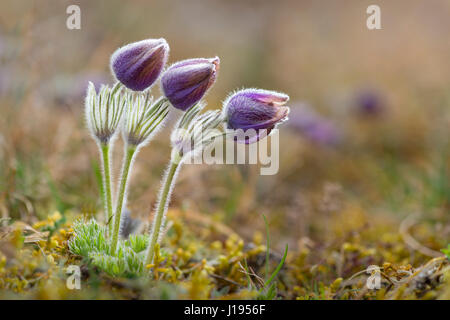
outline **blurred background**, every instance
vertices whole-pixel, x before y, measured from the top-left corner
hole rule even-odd
[[[169,215],[182,215],[186,224],[194,228],[200,224],[221,225],[247,239],[264,230],[263,214],[268,218],[274,248],[282,248],[287,242],[293,250],[306,246],[317,248],[323,243],[344,241],[348,230],[370,231],[373,224],[389,230],[397,230],[401,222],[412,214],[431,231],[417,236],[425,245],[436,250],[446,246],[450,237],[449,213],[450,203],[450,37],[450,1],[314,1],[200,0],[120,1],[113,0],[85,1],[14,0],[0,3],[0,213],[3,218],[19,219],[29,223],[42,219],[57,210],[63,214],[100,213],[102,209],[99,194],[100,171],[97,150],[84,125],[83,102],[87,82],[113,83],[109,68],[109,57],[119,46],[142,39],[164,37],[171,47],[170,62],[193,57],[221,57],[219,79],[206,98],[209,109],[219,108],[230,91],[244,87],[257,87],[285,92],[290,95],[291,119],[280,127],[280,170],[276,176],[260,176],[256,165],[185,166],[177,183]],[[170,154],[167,129],[138,156],[131,182],[128,205],[133,217],[148,223],[155,202],[161,176]],[[75,3],[81,7],[81,30],[67,30],[66,7]],[[375,3],[381,7],[381,30],[368,30],[366,8]],[[122,150],[120,140],[115,148],[114,173],[118,176]]]

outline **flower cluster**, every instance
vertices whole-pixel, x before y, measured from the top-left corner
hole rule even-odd
[[[164,227],[165,217],[178,172],[188,155],[196,154],[215,141],[217,137],[226,135],[221,129],[246,131],[256,129],[256,134],[249,139],[242,140],[235,137],[236,142],[253,143],[264,137],[280,123],[287,119],[289,108],[285,105],[289,98],[287,95],[273,91],[254,89],[246,89],[235,92],[224,103],[223,110],[213,110],[202,112],[205,105],[202,100],[216,81],[220,63],[219,57],[189,59],[175,63],[164,70],[168,58],[169,46],[164,39],[148,39],[126,45],[112,53],[110,64],[112,73],[117,82],[112,88],[104,85],[97,94],[93,85],[89,85],[86,98],[85,109],[88,126],[100,149],[103,169],[103,184],[106,218],[106,224],[103,228],[96,222],[91,222],[83,228],[83,222],[79,223],[70,247],[73,253],[89,257],[95,265],[108,270],[120,270],[109,274],[120,275],[124,272],[139,273],[151,266],[155,255],[158,251],[161,231]],[[172,152],[167,170],[164,176],[150,234],[146,237],[141,234],[139,250],[120,239],[123,221],[121,212],[126,212],[126,202],[129,179],[134,160],[140,148],[148,144],[165,123],[172,109],[177,109],[183,112],[172,131],[171,138]],[[116,195],[114,202],[112,195],[110,167],[110,153],[114,143],[115,134],[121,130],[124,143],[124,157]],[[150,89],[159,80],[163,96],[155,99],[151,96]]]

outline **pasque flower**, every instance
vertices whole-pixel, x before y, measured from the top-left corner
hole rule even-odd
[[[190,59],[178,62],[169,67],[164,73],[161,79],[161,86],[164,94],[175,108],[185,111],[200,101],[207,91],[214,83],[216,79],[220,61],[221,60],[217,57],[209,59],[203,58]]]
[[[286,95],[278,92],[256,89],[244,89],[233,94],[225,101],[223,110],[213,110],[201,112],[204,106],[202,99],[216,80],[220,62],[219,57],[189,59],[175,63],[163,73],[160,81],[163,96],[154,100],[148,90],[160,76],[167,61],[169,47],[164,39],[148,39],[127,45],[115,51],[111,57],[110,68],[118,82],[112,87],[102,86],[97,94],[92,82],[89,86],[86,101],[86,117],[89,128],[100,149],[102,161],[102,172],[106,220],[106,226],[101,226],[94,220],[87,222],[80,221],[75,227],[74,237],[69,244],[70,251],[86,257],[101,269],[112,275],[140,275],[145,270],[151,267],[163,235],[166,216],[172,192],[182,165],[190,159],[194,160],[210,147],[214,147],[222,142],[220,138],[229,134],[223,128],[246,131],[252,130],[256,133],[251,138],[235,139],[239,142],[251,143],[259,140],[287,118],[290,108],[284,105],[290,98]],[[149,237],[142,235],[126,240],[119,239],[129,217],[126,209],[128,186],[135,159],[140,149],[148,143],[164,125],[170,112],[171,106],[184,111],[170,135],[171,156],[161,184]],[[120,175],[115,188],[116,196],[113,202],[112,196],[110,155],[117,131],[121,131],[124,144],[124,156]]]
[[[125,96],[127,110],[126,111],[125,124],[123,125],[122,132],[125,144],[124,149],[125,151],[117,197],[116,208],[114,216],[114,223],[111,246],[111,252],[115,254],[118,242],[121,223],[121,216],[126,202],[129,174],[132,168],[132,164],[140,148],[148,143],[152,138],[163,126],[167,118],[169,111],[169,104],[166,98],[162,97],[154,101],[149,92],[141,93],[132,93],[128,92]]]
[[[168,59],[169,47],[165,39],[149,39],[129,44],[116,50],[111,57],[111,69],[116,78],[129,89],[136,91],[143,91],[150,87],[159,77]]]
[[[245,132],[253,129],[255,134],[253,136],[242,138],[238,136],[234,138],[238,141],[237,142],[250,144],[257,141],[262,138],[272,130],[278,124],[286,120],[289,113],[289,108],[284,104],[289,100],[289,96],[285,94],[273,91],[258,89],[244,89],[233,94],[225,100],[223,110],[223,115],[226,122],[226,129],[241,130]]]
[[[168,167],[164,176],[153,223],[149,238],[149,244],[147,250],[145,261],[146,265],[152,264],[155,248],[160,239],[160,235],[164,225],[166,214],[170,200],[171,194],[173,190],[179,170],[185,158],[189,155],[200,151],[208,145],[214,142],[215,138],[222,135],[220,131],[216,130],[223,121],[221,114],[219,110],[207,111],[201,114],[199,113],[205,105],[197,104],[188,110],[178,122],[171,135],[172,152]]]
[[[120,84],[116,84],[113,88],[102,84],[98,94],[93,83],[89,81],[85,102],[85,114],[88,127],[92,135],[99,144],[107,144],[117,131],[124,111],[125,101],[121,98],[120,93],[121,89]]]
[[[187,156],[201,151],[217,137],[223,134],[217,129],[223,122],[222,115],[219,110],[210,110],[203,113],[200,113],[204,107],[204,104],[199,103],[188,110],[178,122],[171,135],[171,143],[173,152],[172,157],[174,162],[177,157],[181,161]]]
[[[102,178],[104,203],[107,214],[107,220],[110,222],[112,218],[112,206],[110,162],[110,153],[113,146],[114,139],[119,127],[125,110],[126,102],[120,94],[122,89],[119,82],[112,88],[106,85],[102,85],[98,94],[93,83],[89,82],[85,103],[85,113],[87,125],[99,148],[102,161]],[[112,233],[112,224],[109,224],[109,232]]]
[[[162,97],[155,101],[153,99],[147,91],[146,93],[134,94],[136,95],[129,94],[126,100],[127,102],[127,108],[125,122],[123,129],[124,138],[127,143],[136,147],[146,145],[156,133],[162,128],[167,116],[169,112],[169,104],[166,98]]]

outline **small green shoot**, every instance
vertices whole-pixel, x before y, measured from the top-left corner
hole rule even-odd
[[[447,248],[441,249],[441,253],[442,251],[446,256],[449,261],[450,259],[450,244],[448,244]]]
[[[273,281],[283,266],[287,256],[288,249],[288,245],[286,245],[285,251],[281,260],[275,270],[270,277],[265,283],[263,288],[259,291],[258,299],[263,300],[271,300],[275,298],[276,296],[276,282],[273,282]],[[265,294],[263,294],[263,291],[265,291]]]

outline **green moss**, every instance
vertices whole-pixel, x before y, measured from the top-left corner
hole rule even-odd
[[[91,298],[176,299],[184,298],[195,299],[296,299],[303,300],[332,299],[439,299],[448,298],[450,294],[450,263],[444,256],[432,259],[417,252],[412,252],[394,231],[386,232],[386,225],[374,223],[370,229],[356,236],[358,224],[345,227],[341,224],[340,231],[347,241],[333,243],[319,250],[314,250],[310,244],[292,248],[284,258],[273,248],[268,255],[260,234],[255,233],[254,241],[245,241],[236,234],[225,235],[206,226],[193,232],[188,220],[170,213],[169,218],[175,231],[168,232],[162,249],[157,248],[153,265],[143,266],[143,257],[147,236],[140,234],[131,236],[126,240],[121,240],[117,256],[111,256],[108,251],[108,243],[104,236],[105,228],[93,220],[76,219],[74,223],[62,223],[52,234],[42,233],[35,243],[28,242],[29,230],[24,224],[10,224],[2,240],[3,247],[7,244],[13,248],[14,257],[8,257],[0,252],[0,286],[2,298],[23,297],[41,299]],[[70,265],[79,265],[82,271],[81,290],[69,290],[66,286],[66,268]],[[366,288],[366,281],[371,274],[365,271],[369,265],[379,265],[381,278],[379,290],[373,290]],[[35,224],[37,233],[52,224],[52,218]],[[269,257],[269,270],[276,275],[276,281],[271,281],[271,277],[265,279],[267,257]],[[428,237],[433,237],[432,228],[425,228],[421,231]]]

